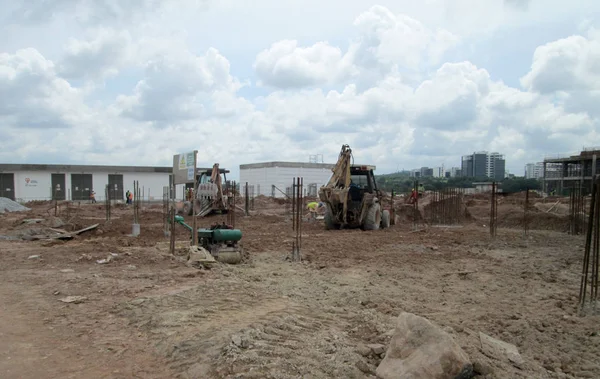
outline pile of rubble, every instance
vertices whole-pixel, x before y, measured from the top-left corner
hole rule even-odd
[[[15,212],[26,211],[30,210],[30,209],[8,198],[2,197],[0,197],[0,215],[1,213],[10,212]]]

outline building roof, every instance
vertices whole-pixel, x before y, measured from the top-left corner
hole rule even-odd
[[[596,148],[583,148],[585,149],[578,154],[566,155],[558,155],[546,157],[545,156],[544,163],[554,163],[573,162],[577,163],[583,160],[592,160],[594,155],[600,156],[600,150]]]
[[[36,171],[43,171],[57,173],[73,172],[77,173],[108,172],[122,173],[126,172],[145,173],[172,173],[173,168],[169,166],[125,166],[103,165],[71,165],[49,164],[0,164],[0,172]],[[197,168],[198,173],[212,170],[212,166],[211,168]],[[219,170],[223,171],[224,169]]]
[[[275,161],[271,162],[266,162],[246,164],[240,164],[240,170],[247,169],[272,168],[270,167],[295,168],[307,168],[326,169],[330,169],[334,168],[335,164],[320,163],[298,162],[290,162]]]

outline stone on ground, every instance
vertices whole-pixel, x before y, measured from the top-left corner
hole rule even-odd
[[[468,356],[452,338],[438,326],[424,318],[410,313],[403,312],[398,319],[395,332],[391,340],[386,354],[376,371],[377,377],[383,379],[464,379],[471,378],[473,374],[473,368]]]
[[[524,363],[523,359],[518,351],[517,347],[509,343],[495,339],[481,332],[479,334],[483,353],[489,357],[507,361],[509,362],[518,368],[522,368]]]

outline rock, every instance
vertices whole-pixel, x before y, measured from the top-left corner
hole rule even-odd
[[[483,353],[492,358],[508,361],[516,367],[522,369],[524,362],[515,345],[513,345],[500,340],[495,339],[481,332],[479,334]]]
[[[381,344],[370,344],[366,346],[376,355],[377,355],[381,354],[385,352],[385,346]]]
[[[233,335],[232,338],[232,343],[236,346],[242,348],[247,348],[249,345],[249,341],[243,336],[237,335]]]
[[[364,361],[360,360],[355,363],[355,366],[362,372],[369,375],[373,375],[374,373],[373,369],[366,363]]]
[[[471,378],[473,374],[473,368],[467,355],[453,339],[438,326],[424,318],[410,313],[402,312],[398,318],[395,333],[391,341],[385,357],[376,370],[377,377],[383,379],[394,379],[398,378],[413,379],[421,378],[444,379],[464,379]]]
[[[473,362],[473,371],[478,374],[484,376],[492,374],[494,371],[491,365],[490,366],[487,362],[480,360]]]
[[[21,223],[26,224],[35,224],[40,223],[46,220],[42,219],[25,219],[21,221],[23,222]]]
[[[363,344],[358,344],[355,350],[355,351],[362,356],[366,357],[370,355],[371,353],[371,349]]]
[[[74,269],[61,269],[60,272],[63,273],[73,273],[74,271]]]
[[[242,343],[242,339],[241,336],[237,335],[233,335],[231,339],[232,339],[232,343],[236,346],[241,347]]]
[[[40,258],[40,255],[32,255],[27,258],[28,259],[36,259]]]
[[[72,303],[76,304],[81,303],[87,300],[87,297],[81,296],[67,296],[67,297],[60,299],[59,300],[59,301],[67,303]]]
[[[65,226],[65,224],[63,220],[61,218],[57,217],[51,217],[50,222],[51,227],[54,228],[60,228],[64,226]]]

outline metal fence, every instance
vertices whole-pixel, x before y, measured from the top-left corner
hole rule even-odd
[[[464,211],[463,192],[461,188],[447,188],[439,191],[435,191],[430,194],[431,198],[431,202],[426,206],[424,208],[425,218],[432,224],[438,224],[445,225],[458,224],[463,221],[465,213]]]

